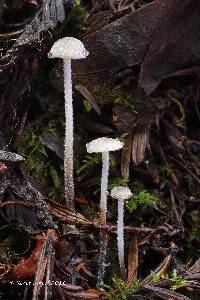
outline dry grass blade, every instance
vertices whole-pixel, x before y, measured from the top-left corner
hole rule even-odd
[[[171,291],[164,288],[156,287],[152,285],[146,285],[143,287],[146,291],[147,290],[151,292],[151,294],[157,295],[160,298],[164,300],[189,300],[191,299],[187,297],[176,292]]]
[[[64,294],[68,297],[65,299],[84,300],[84,299],[86,300],[88,299],[95,300],[99,299],[104,300],[104,298],[102,298],[102,295],[100,291],[99,290],[89,289],[88,290],[82,291],[64,290]]]
[[[121,0],[118,5],[118,11],[122,11],[128,9],[129,8],[133,5],[134,1],[125,0]]]
[[[52,272],[54,265],[52,262],[54,261],[54,242],[56,237],[55,235],[55,231],[52,229],[48,229],[46,239],[43,245],[41,253],[38,261],[36,274],[35,275],[33,294],[32,300],[37,300],[42,286],[41,282],[43,282],[45,276],[46,276],[45,281],[45,294],[44,298],[45,300],[50,299],[51,293],[51,285],[47,283],[50,283],[52,278]]]
[[[45,243],[44,243],[39,259],[37,267],[37,271],[36,272],[34,284],[33,295],[32,300],[37,300],[42,286],[41,285],[40,283],[42,282],[45,275],[45,273],[47,262],[47,258],[45,256]]]
[[[75,89],[80,92],[83,97],[84,95],[84,98],[88,100],[91,105],[96,112],[96,113],[100,115],[101,114],[100,109],[94,95],[87,89],[87,87],[81,84],[79,84],[75,86]]]
[[[45,293],[44,300],[46,300],[51,299],[52,291],[52,286],[48,284],[50,283],[48,282],[51,282],[53,270],[54,268],[55,254],[53,253],[49,253],[47,259],[47,268],[46,275],[45,290],[44,295]]]
[[[200,258],[190,267],[189,272],[194,273],[196,272],[200,273]]]
[[[57,209],[53,208],[50,205],[50,212],[52,216],[56,218],[62,222],[74,225],[82,225],[86,227],[94,228],[100,230],[106,230],[107,232],[111,232],[116,233],[117,231],[117,225],[109,224],[101,224],[98,222],[94,221],[90,221],[82,216],[81,214],[77,213],[69,208],[69,209],[64,206],[57,204],[54,203],[54,205],[57,205]],[[166,232],[166,228],[162,226],[159,227],[155,229],[156,228],[144,227],[139,227],[125,226],[124,229],[127,232],[139,234],[147,234],[151,233],[152,235],[157,233]],[[27,201],[10,200],[10,201],[5,202],[0,204],[1,209],[8,206],[13,205],[20,205],[26,207],[28,207],[32,209],[37,208],[35,204]],[[48,200],[49,204],[52,202]]]
[[[136,236],[133,236],[131,240],[128,257],[128,279],[126,285],[128,288],[136,278],[137,277],[138,263],[138,240]]]
[[[143,160],[145,155],[145,151],[147,146],[149,142],[149,129],[146,127],[145,126],[142,130],[138,131],[134,134],[133,140],[132,157],[133,161],[137,164],[136,165],[140,164]]]
[[[130,160],[131,156],[132,142],[132,134],[125,136],[125,142],[124,146],[122,150],[121,161],[121,173],[123,178],[128,180],[129,178],[129,174]]]
[[[153,270],[153,274],[158,275],[156,276],[160,276],[166,273],[170,266],[172,262],[172,254],[170,254],[166,256],[163,260],[157,267],[157,268]],[[152,274],[148,275],[141,283],[142,285],[148,283],[152,280]]]

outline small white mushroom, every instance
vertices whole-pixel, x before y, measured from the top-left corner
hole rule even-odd
[[[67,206],[74,207],[74,191],[73,168],[73,117],[72,94],[72,90],[71,67],[71,59],[81,59],[85,58],[89,53],[84,47],[83,43],[79,40],[75,38],[69,37],[65,37],[55,42],[50,51],[48,55],[49,58],[62,58],[64,61],[64,82],[65,104],[65,136],[64,159],[64,171],[65,201]]]
[[[86,143],[87,152],[90,153],[102,153],[102,169],[101,188],[100,209],[100,218],[101,222],[105,224],[106,222],[107,202],[107,191],[108,183],[109,163],[109,152],[111,151],[115,151],[120,149],[123,147],[123,143],[120,140],[111,138],[103,137],[102,138],[98,138],[94,140],[87,144]]]
[[[15,153],[2,150],[0,150],[0,161],[5,162],[18,162],[23,161],[26,159],[20,155],[19,155]]]
[[[106,224],[107,202],[107,189],[108,185],[109,163],[109,152],[111,151],[115,151],[120,149],[123,147],[123,143],[119,140],[105,137],[102,137],[94,140],[87,144],[86,143],[87,152],[92,153],[97,152],[95,153],[101,152],[102,154],[102,172],[101,185],[100,208],[100,220],[102,224]],[[99,288],[103,285],[103,281],[105,270],[106,263],[105,263],[107,248],[107,236],[106,232],[102,231],[101,234],[101,242],[99,258],[98,263],[99,263],[98,276],[97,287]]]
[[[117,199],[118,201],[118,222],[117,231],[118,251],[118,256],[120,267],[122,277],[125,281],[126,277],[126,274],[124,256],[124,200],[125,200],[129,199],[132,195],[132,194],[129,188],[124,186],[117,186],[112,189],[110,194],[112,198]]]

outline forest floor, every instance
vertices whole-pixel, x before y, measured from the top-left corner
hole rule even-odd
[[[0,299],[36,299],[62,299],[155,300],[159,299],[186,300],[200,298],[200,221],[200,126],[200,83],[199,78],[200,28],[200,7],[197,0],[120,0],[64,1],[65,19],[62,14],[62,1],[47,0],[5,1],[0,6],[0,213]],[[68,36],[72,36],[80,39],[89,53],[86,59],[72,62],[74,125],[74,181],[75,189],[74,208],[66,207],[64,197],[64,147],[65,125],[63,76],[63,62],[59,59],[48,59],[48,53],[56,40]],[[100,212],[99,204],[100,198],[102,158],[100,153],[87,153],[86,144],[99,137],[119,138],[124,145],[123,149],[111,153],[109,170],[107,223],[103,224],[99,218]],[[117,202],[109,194],[115,186],[129,186],[133,196],[125,202],[124,223],[125,254],[126,276],[122,278],[118,259],[117,230],[118,211]],[[107,245],[104,284],[98,289],[98,268],[99,248],[105,235]]]

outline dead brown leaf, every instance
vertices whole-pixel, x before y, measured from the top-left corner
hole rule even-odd
[[[190,69],[192,73],[199,72],[199,68],[193,69],[194,68],[199,67],[200,37],[200,33],[199,29],[200,25],[200,8],[198,0],[169,0],[165,9],[165,11],[158,30],[149,48],[142,64],[140,78],[140,84],[145,90],[149,94],[154,91],[161,81],[165,78],[176,75],[181,75],[180,72],[182,69],[182,75],[188,74]]]
[[[134,135],[133,138],[132,157],[133,161],[137,164],[136,165],[140,164],[143,160],[145,155],[145,151],[147,146],[149,143],[149,129],[146,127],[142,129],[137,131]]]
[[[128,279],[126,285],[128,287],[132,284],[137,277],[138,263],[138,241],[136,236],[133,236],[131,240],[130,247],[129,246],[128,263]]]

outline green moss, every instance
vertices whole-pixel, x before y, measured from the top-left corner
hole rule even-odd
[[[171,174],[171,172],[172,172],[170,168],[164,165],[160,165],[159,167],[158,165],[160,175],[165,178],[169,178]]]
[[[93,167],[96,165],[100,164],[102,159],[100,154],[95,154],[93,155],[86,155],[82,162],[79,166],[76,171],[77,175],[78,175],[84,171]]]
[[[85,100],[83,101],[84,111],[87,113],[91,112],[92,108],[92,106],[88,100]]]
[[[127,210],[131,213],[135,210],[136,210],[138,206],[143,205],[145,204],[155,208],[157,208],[157,204],[155,203],[159,200],[158,199],[155,195],[151,194],[146,190],[144,190],[140,192],[139,193],[132,196],[129,201],[126,202],[126,206]]]
[[[115,100],[114,102],[123,106],[127,108],[133,112],[137,114],[137,111],[136,111],[132,102],[133,102],[131,98],[129,97],[125,97],[122,92],[118,91],[116,92],[115,93]]]
[[[139,281],[137,280],[133,282],[131,286],[127,288],[124,281],[118,277],[113,277],[112,279],[112,283],[113,281],[112,287],[108,285],[104,285],[104,287],[105,291],[103,293],[106,299],[109,300],[127,300],[130,295],[139,287]]]
[[[171,277],[167,274],[158,275],[153,272],[151,272],[152,278],[152,282],[156,283],[160,281],[161,280],[165,280],[170,281],[171,284],[170,289],[174,291],[179,288],[184,286],[187,285],[187,281],[184,279],[179,275],[178,274],[176,269],[173,269]]]
[[[20,143],[18,147],[18,152],[26,158],[25,166],[30,176],[34,178],[44,191],[49,191],[52,185],[53,190],[50,191],[54,193],[50,194],[50,198],[53,195],[53,200],[55,200],[55,190],[58,191],[62,183],[62,174],[57,168],[53,159],[49,157],[48,151],[42,143],[40,142],[39,137],[42,133],[52,132],[56,132],[55,124],[51,121],[45,125],[42,123],[36,125],[36,126],[29,128],[25,130]]]

